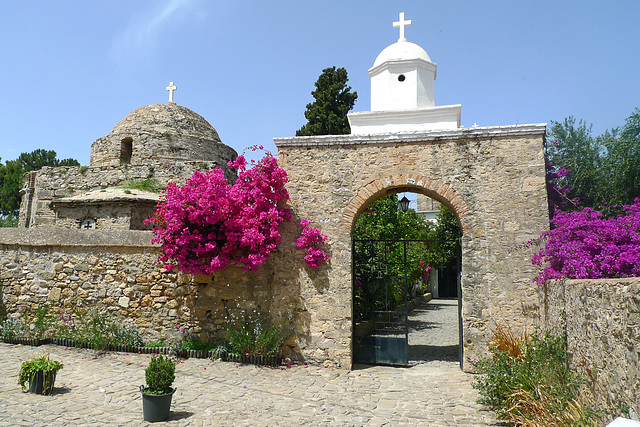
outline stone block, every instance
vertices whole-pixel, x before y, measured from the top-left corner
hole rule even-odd
[[[56,287],[55,288],[51,288],[49,291],[48,298],[49,301],[53,301],[56,302],[60,300],[61,294],[61,289]]]
[[[82,272],[88,272],[89,270],[89,265],[85,263],[76,263],[73,268],[77,271]]]

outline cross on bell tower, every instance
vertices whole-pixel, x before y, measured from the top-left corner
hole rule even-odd
[[[404,17],[404,12],[400,12],[402,13],[399,13],[399,21],[393,22],[393,27],[395,28],[399,27],[400,29],[400,36],[398,40],[399,42],[402,41],[406,41],[405,34],[405,27],[411,25],[411,20],[405,20]]]
[[[177,88],[172,81],[171,83],[170,81],[170,85],[166,87],[166,90],[169,91],[169,102],[174,102],[173,97],[173,92],[177,90]]]

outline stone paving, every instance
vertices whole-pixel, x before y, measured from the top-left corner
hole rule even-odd
[[[170,419],[164,424],[179,426],[304,426],[487,426],[498,425],[492,413],[476,405],[477,392],[470,387],[474,376],[461,372],[457,359],[457,327],[456,301],[433,300],[425,306],[419,307],[410,320],[416,331],[410,335],[410,355],[414,356],[411,367],[358,366],[353,371],[304,365],[277,369],[202,359],[188,359],[177,365],[174,397]],[[3,362],[0,366],[0,426],[70,425],[123,426],[146,424],[142,417],[142,401],[138,386],[144,383],[144,370],[148,363],[148,355],[113,353],[99,356],[93,351],[49,345],[38,348],[0,343],[0,352]],[[38,351],[49,351],[52,357],[66,364],[58,374],[53,395],[40,396],[22,392],[16,382],[21,361]],[[443,330],[442,325],[451,325],[451,317],[455,328],[452,342],[451,331]]]

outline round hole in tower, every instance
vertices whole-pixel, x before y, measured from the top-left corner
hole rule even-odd
[[[398,81],[402,82],[405,81],[405,76],[404,74],[400,74],[398,77]]]

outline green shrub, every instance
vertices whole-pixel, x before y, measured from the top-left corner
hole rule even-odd
[[[148,366],[145,371],[145,378],[148,389],[144,392],[151,394],[165,394],[171,392],[171,386],[175,378],[175,363],[169,358],[161,355],[152,357]]]
[[[26,385],[30,380],[31,375],[35,374],[36,372],[41,371],[45,374],[57,371],[63,368],[63,364],[60,362],[55,360],[51,360],[48,353],[34,355],[31,359],[23,362],[18,375],[18,383],[24,392],[26,389]],[[45,384],[44,391],[50,388]],[[45,380],[49,379],[49,375],[45,375]]]
[[[553,415],[557,426],[565,426],[563,419],[568,420],[566,425],[595,425],[599,414],[579,401],[587,381],[569,368],[565,336],[554,336],[548,333],[541,337],[536,332],[529,337],[525,335],[517,336],[504,329],[497,327],[492,341],[489,346],[491,357],[478,360],[475,365],[482,374],[473,385],[479,391],[480,397],[478,403],[488,406],[495,411],[501,419],[505,419],[518,425],[550,425],[543,422]],[[582,424],[571,424],[571,420],[581,419]],[[529,423],[539,418],[543,424]],[[530,420],[525,423],[521,420]]]
[[[138,328],[134,326],[123,326],[118,328],[115,332],[113,339],[114,344],[126,345],[139,347],[144,346],[144,342],[141,334]]]
[[[0,337],[3,339],[11,339],[20,338],[24,336],[24,329],[23,325],[21,321],[16,319],[6,319],[0,326]]]
[[[31,311],[27,314],[25,313],[26,318],[28,319],[25,323],[29,325],[29,336],[37,338],[43,338],[51,336],[55,330],[58,319],[53,310],[54,307],[48,304],[38,305],[36,309]]]
[[[230,352],[238,354],[267,355],[275,355],[279,353],[287,335],[283,327],[274,325],[270,318],[262,316],[257,316],[254,318],[245,317],[243,321],[237,323],[229,327],[229,337],[227,343]]]

